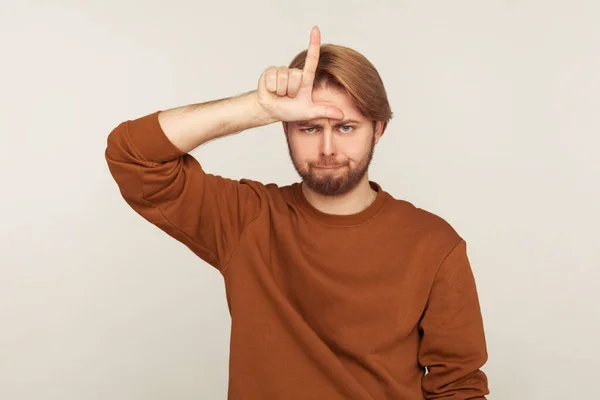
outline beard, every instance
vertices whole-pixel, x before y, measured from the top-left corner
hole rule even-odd
[[[316,162],[309,162],[307,167],[299,163],[294,157],[288,140],[288,150],[294,166],[297,172],[307,186],[318,194],[326,196],[340,196],[346,194],[354,189],[360,182],[366,174],[373,158],[375,146],[375,135],[373,135],[369,151],[353,168],[348,160],[340,164],[330,157],[323,157]],[[318,167],[341,167],[336,169],[329,170],[315,170],[316,165]]]

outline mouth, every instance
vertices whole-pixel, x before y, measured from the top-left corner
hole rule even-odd
[[[313,166],[313,168],[327,170],[339,169],[340,168],[344,166]]]

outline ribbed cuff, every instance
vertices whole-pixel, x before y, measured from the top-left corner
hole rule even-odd
[[[129,140],[137,152],[139,157],[148,161],[161,162],[172,160],[184,154],[168,139],[159,122],[158,118],[159,110],[153,113],[134,120],[127,121],[127,132]]]

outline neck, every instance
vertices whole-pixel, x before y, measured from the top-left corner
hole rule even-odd
[[[366,175],[355,188],[346,194],[339,196],[328,196],[320,194],[311,189],[304,184],[301,185],[304,195],[310,204],[318,210],[327,214],[344,215],[356,214],[367,208],[376,198],[377,192],[370,186],[368,176]]]

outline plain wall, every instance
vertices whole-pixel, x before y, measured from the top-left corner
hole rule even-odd
[[[384,81],[395,116],[376,150],[370,176],[393,195],[444,217],[467,241],[482,305],[490,358],[483,370],[489,375],[492,399],[565,400],[597,397],[594,387],[599,370],[600,260],[600,3],[596,0],[414,1],[284,1],[264,0],[224,2],[126,0],[97,2],[60,1],[3,1],[0,6],[0,146],[1,153],[0,352],[0,400],[226,399],[230,322],[222,279],[218,272],[132,211],[121,197],[104,161],[107,134],[120,122],[163,109],[235,95],[255,89],[261,72],[271,65],[287,65],[296,54],[307,47],[311,26],[320,26],[323,42],[353,47],[373,61]],[[299,180],[291,164],[280,123],[208,143],[193,153],[210,173],[284,184]]]

